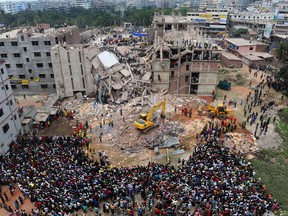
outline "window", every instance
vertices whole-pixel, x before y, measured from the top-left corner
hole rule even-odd
[[[32,69],[28,69],[29,73],[32,73]]]
[[[44,74],[39,74],[39,78],[46,78],[46,75]]]
[[[44,41],[44,45],[51,45],[51,41]]]
[[[51,54],[50,52],[46,52],[46,56],[48,57],[52,55]]]
[[[21,85],[22,89],[29,89],[29,86],[27,85]]]
[[[68,51],[67,53],[68,63],[70,63],[70,55]]]
[[[26,58],[26,62],[29,62],[29,58]]]
[[[4,70],[5,69],[1,68],[1,73],[4,74]]]
[[[21,79],[25,79],[26,77],[26,75],[19,75],[20,80]]]
[[[188,82],[189,78],[189,76],[187,74],[185,77],[185,82]]]
[[[1,56],[3,58],[7,58],[7,54],[6,53],[2,53]]]
[[[15,113],[14,118],[16,121],[17,119],[17,115]]]
[[[72,89],[74,89],[74,85],[73,78],[71,78],[71,81]]]
[[[23,47],[24,52],[27,52],[27,47]]]
[[[23,64],[16,64],[16,67],[19,68],[23,68]]]
[[[10,64],[5,64],[6,69],[7,68],[10,68]]]
[[[52,63],[48,63],[48,65],[51,69],[52,67]]]
[[[85,90],[85,82],[84,78],[82,78],[83,87]]]
[[[9,90],[9,86],[6,84],[5,86],[6,90]]]
[[[36,63],[36,66],[39,68],[43,68],[43,63]]]
[[[250,47],[249,50],[253,50],[253,47]]]
[[[69,67],[70,74],[72,77],[72,69],[70,64]]]
[[[18,46],[18,43],[16,42],[11,42],[11,46]]]
[[[1,128],[3,128],[3,132],[6,133],[7,133],[7,132],[9,129],[9,124],[7,123]]]
[[[158,75],[158,81],[161,82],[161,77],[162,76]]]
[[[50,74],[50,77],[53,78],[54,78],[54,74]]]
[[[24,41],[24,37],[25,36],[21,35],[21,41]]]
[[[41,88],[44,89],[48,88],[48,85],[47,84],[43,84],[42,83]]]
[[[14,85],[11,85],[12,90],[13,89],[17,89],[17,86],[13,84]]]
[[[17,58],[20,57],[20,53],[15,53],[13,54],[15,58],[16,56]]]
[[[79,58],[80,62],[82,62],[81,53],[80,51],[79,53]]]
[[[4,114],[3,108],[1,108],[0,111],[0,116],[1,118]]]
[[[83,70],[83,66],[81,64],[80,67],[82,76],[84,74]]]
[[[13,105],[13,101],[11,99],[10,101],[10,105]]]
[[[32,45],[34,46],[38,46],[39,45],[38,41],[32,41]]]
[[[174,78],[174,71],[171,71],[171,78]]]
[[[56,88],[56,86],[57,85],[53,84],[53,88]]]
[[[0,46],[4,46],[4,42],[0,42]]]
[[[186,71],[189,71],[189,65],[186,65]]]
[[[30,77],[30,80],[33,80],[34,78],[35,77]]]
[[[41,57],[41,53],[39,52],[34,52],[34,56],[37,57]]]
[[[12,75],[8,75],[9,79],[11,79],[15,76]]]

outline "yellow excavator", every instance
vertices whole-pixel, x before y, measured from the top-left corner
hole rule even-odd
[[[151,108],[151,110],[147,113],[143,113],[141,114],[139,119],[134,122],[134,126],[138,129],[145,133],[154,128],[160,125],[154,123],[152,119],[153,117],[153,113],[160,107],[162,108],[161,117],[164,118],[166,118],[165,117],[166,99],[164,99],[164,100],[160,102]]]
[[[220,103],[216,106],[211,105],[207,105],[206,109],[208,112],[208,117],[211,118],[215,117],[220,119],[221,120],[225,120],[225,119],[230,117],[231,110],[226,108],[227,107],[222,104],[224,103]]]
[[[217,32],[216,37],[220,37],[220,36],[225,38],[229,38],[229,36],[227,32],[223,31],[218,33]]]

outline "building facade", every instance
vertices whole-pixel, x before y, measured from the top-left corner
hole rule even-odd
[[[25,2],[13,2],[8,1],[6,2],[0,2],[0,10],[2,10],[5,12],[3,13],[10,14],[15,14],[21,11],[28,9],[28,4]]]
[[[0,138],[1,136],[0,143],[0,155],[2,155],[7,152],[11,143],[16,140],[17,136],[21,130],[21,124],[18,112],[18,108],[16,104],[13,92],[10,84],[8,75],[5,66],[5,61],[2,59],[0,59]]]
[[[60,45],[57,45],[52,48],[52,60],[56,86],[57,95],[62,98],[72,96],[80,91],[84,96],[84,94],[88,95],[95,92],[95,88],[94,79],[92,75],[92,71],[93,67],[92,62],[89,60],[97,54],[98,49],[94,47],[83,48],[83,46],[69,47],[64,47]]]
[[[159,13],[155,13],[153,24],[154,24],[154,28],[163,28],[163,32],[183,31],[192,32],[196,30],[196,29],[201,31],[206,34],[214,35],[227,30],[227,23],[228,9],[207,9],[206,12],[188,12],[186,16],[168,15],[164,15]]]
[[[54,79],[53,68],[51,57],[51,47],[57,44],[80,44],[80,38],[79,29],[75,26],[71,26],[66,28],[41,30],[29,29],[19,29],[4,33],[0,35],[0,57],[5,60],[5,64],[11,83],[14,93],[17,95],[29,94],[30,95],[44,93],[52,93],[56,91],[56,87]]]
[[[211,95],[212,91],[216,88],[218,67],[222,50],[219,50],[217,46],[213,46],[207,43],[196,42],[194,45],[186,48],[173,46],[172,47],[163,49],[162,54],[160,50],[157,52],[152,64],[153,78],[153,87],[161,89],[165,89],[172,94],[188,94],[207,95]],[[172,56],[168,55],[172,52]]]

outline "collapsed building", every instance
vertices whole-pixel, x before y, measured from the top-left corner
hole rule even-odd
[[[84,95],[96,94],[96,100],[98,100],[105,103],[108,96],[112,102],[116,101],[121,102],[126,101],[131,96],[135,97],[140,94],[144,96],[147,93],[152,91],[150,78],[152,73],[142,68],[142,64],[136,61],[128,63],[127,61],[124,61],[125,56],[129,56],[131,51],[127,48],[123,47],[119,47],[118,49],[108,51],[105,49],[87,45],[67,46],[56,45],[52,49],[52,56],[53,66],[56,82],[56,90],[58,95],[62,98],[72,96],[80,92]]]
[[[222,49],[207,39],[203,38],[200,40],[196,38],[184,39],[179,42],[171,39],[164,40],[159,37],[155,45],[155,53],[152,60],[153,86],[167,89],[170,94],[187,94],[210,95],[215,88],[217,83],[217,73]]]
[[[113,102],[120,103],[129,99],[141,96],[144,98],[154,92],[167,92],[173,94],[187,94],[210,95],[215,88],[217,83],[217,72],[220,61],[220,57],[222,50],[208,39],[204,37],[200,40],[197,34],[193,37],[186,34],[180,42],[174,40],[179,35],[171,35],[162,37],[158,36],[156,31],[155,36],[154,44],[143,47],[127,46],[118,46],[108,45],[104,46],[88,45],[57,45],[52,48],[52,55],[53,69],[55,77],[57,94],[61,97],[67,97],[72,96],[80,92],[84,95],[91,95],[96,96],[96,101],[107,102],[108,97]]]

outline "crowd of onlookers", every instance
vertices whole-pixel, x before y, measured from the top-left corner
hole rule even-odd
[[[190,156],[188,160],[182,160],[177,168],[170,164],[163,165],[154,163],[150,163],[146,166],[123,167],[117,168],[111,165],[105,152],[98,151],[99,160],[92,160],[87,157],[81,138],[72,138],[63,136],[45,137],[31,136],[24,137],[16,144],[12,145],[9,152],[1,158],[0,185],[13,185],[17,183],[25,198],[29,198],[35,205],[31,215],[40,215],[41,211],[48,215],[65,215],[80,210],[85,212],[93,210],[96,216],[103,212],[115,215],[163,215],[192,215],[192,210],[196,211],[195,215],[261,215],[267,210],[276,210],[280,208],[279,204],[274,202],[266,193],[265,188],[256,178],[252,165],[223,146],[222,140],[217,137],[211,124],[200,132],[206,137]],[[12,211],[6,204],[5,209]]]

